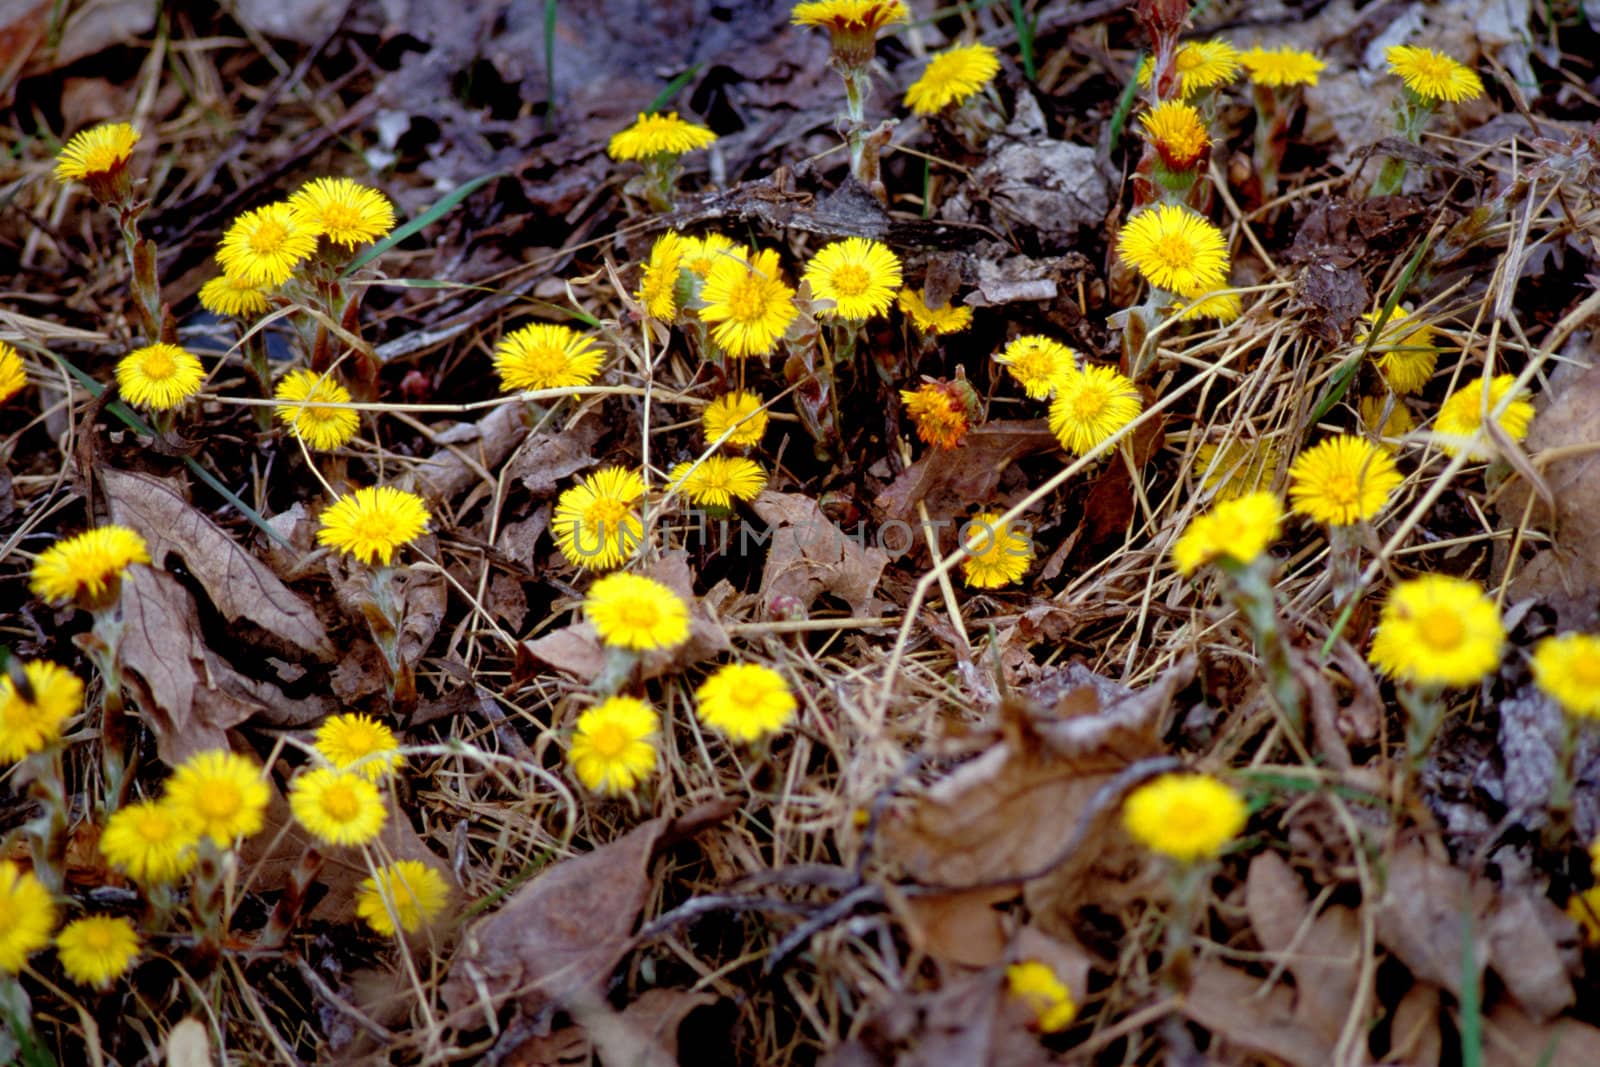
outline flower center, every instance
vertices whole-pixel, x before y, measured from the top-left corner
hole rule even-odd
[[[631,509],[622,501],[608,497],[602,497],[594,500],[584,512],[584,524],[604,534],[608,531],[620,530],[623,521],[631,514]]]
[[[842,296],[849,297],[859,296],[869,288],[871,283],[871,276],[864,268],[856,264],[846,264],[834,271],[830,280],[833,289]]]
[[[1361,496],[1361,484],[1358,478],[1348,473],[1341,472],[1328,478],[1323,487],[1327,496],[1343,507],[1358,504]]]
[[[250,236],[249,244],[251,251],[259,255],[274,255],[281,249],[288,236],[288,229],[281,223],[274,220],[268,220],[261,223]]]
[[[393,537],[393,524],[387,516],[376,514],[368,514],[363,516],[354,524],[353,531],[356,540],[363,543],[386,542]]]
[[[163,380],[172,376],[176,370],[176,364],[173,358],[162,348],[156,348],[145,355],[142,364],[142,369],[146,377],[155,380]]]
[[[100,925],[82,927],[85,946],[94,952],[105,952],[113,948],[113,935],[111,929]]]
[[[1103,392],[1098,390],[1083,390],[1074,397],[1072,403],[1072,408],[1078,419],[1086,423],[1092,422],[1100,417],[1104,412],[1109,403],[1110,398]]]
[[[149,811],[136,824],[137,835],[148,844],[163,844],[171,837],[173,826],[172,821],[164,814],[158,811]]]
[[[325,229],[335,232],[360,228],[362,221],[362,217],[359,211],[349,205],[336,203],[325,206],[321,215],[321,221]]]
[[[1197,806],[1189,804],[1177,804],[1172,806],[1165,812],[1167,827],[1175,836],[1190,837],[1195,835],[1207,824],[1206,812]]]
[[[597,753],[608,760],[620,757],[630,744],[630,737],[622,725],[614,722],[609,722],[602,725],[590,735],[591,745]]]
[[[239,812],[242,805],[242,799],[238,790],[233,784],[225,782],[214,782],[196,798],[196,807],[208,821],[222,821],[230,819]]]
[[[1180,49],[1176,57],[1176,70],[1181,73],[1187,73],[1196,69],[1203,65],[1203,57],[1197,50],[1186,47]]]
[[[348,785],[338,784],[326,789],[321,798],[321,806],[325,815],[338,823],[349,823],[360,813],[361,806],[355,792]]]
[[[735,284],[729,294],[728,302],[733,320],[743,324],[758,323],[765,317],[767,306],[763,290],[762,279],[753,274],[749,274],[744,278]]]
[[[1466,631],[1461,620],[1455,612],[1446,609],[1434,608],[1425,612],[1418,620],[1418,631],[1424,643],[1433,649],[1442,651],[1452,649],[1459,645]]]
[[[660,613],[656,604],[647,600],[639,599],[626,602],[620,605],[619,614],[623,623],[630,628],[642,630],[651,630],[660,622]]]
[[[1173,269],[1185,269],[1191,266],[1195,258],[1195,249],[1186,236],[1180,233],[1170,233],[1160,236],[1155,245],[1156,257],[1163,263]]]
[[[1571,668],[1574,677],[1585,686],[1594,687],[1600,687],[1600,659],[1588,658],[1581,658],[1572,663]]]

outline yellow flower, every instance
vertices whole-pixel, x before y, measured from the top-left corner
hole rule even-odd
[[[598,373],[605,353],[589,338],[563,325],[529,324],[505,336],[495,349],[494,364],[505,391],[512,392],[527,390],[566,388],[588,385]]]
[[[73,600],[90,609],[115,601],[120,589],[121,576],[129,565],[151,563],[147,546],[140,533],[123,526],[110,525],[85,531],[51,546],[37,557],[31,572],[30,590],[54,604]]]
[[[1532,668],[1535,681],[1540,689],[1559,703],[1568,714],[1589,719],[1600,718],[1600,636],[1576,633],[1566,633],[1559,636],[1545,638],[1536,645],[1532,659]]]
[[[633,125],[613,135],[608,144],[608,155],[614,160],[639,160],[657,156],[677,156],[689,151],[707,147],[717,139],[715,134],[708,128],[680,119],[676,112],[662,114],[640,114]]]
[[[353,556],[370,566],[377,559],[386,566],[390,563],[396,550],[424,533],[431,516],[421,497],[397,488],[383,486],[361,488],[337,501],[323,512],[317,538],[319,544]]]
[[[1009,993],[1026,1004],[1034,1016],[1034,1027],[1044,1033],[1056,1033],[1065,1029],[1076,1019],[1077,1007],[1069,991],[1049,965],[1041,961],[1029,959],[1008,966],[1006,972],[1007,985]]]
[[[361,775],[375,783],[395,773],[403,762],[395,736],[388,726],[367,715],[357,714],[341,714],[330,717],[318,728],[314,748],[333,767]]]
[[[875,34],[890,23],[907,20],[910,14],[903,0],[809,0],[795,5],[792,12],[792,24],[824,27],[833,32],[850,32]]]
[[[1202,490],[1214,490],[1214,499],[1218,502],[1234,499],[1255,489],[1270,486],[1276,476],[1279,458],[1276,447],[1257,442],[1233,439],[1221,444],[1206,442],[1197,448],[1195,469],[1202,472]]]
[[[1139,120],[1145,139],[1155,147],[1165,168],[1175,172],[1186,172],[1193,169],[1210,142],[1205,123],[1196,107],[1181,101],[1172,100],[1159,103],[1152,109],[1141,114]]]
[[[265,313],[270,307],[266,289],[246,283],[225,273],[204,283],[199,292],[199,299],[202,306],[214,315],[236,317],[251,317]]]
[[[1135,789],[1125,801],[1123,816],[1124,826],[1134,838],[1152,850],[1184,863],[1213,858],[1244,829],[1248,814],[1247,806],[1231,787],[1207,775],[1174,773],[1163,775]]]
[[[1318,84],[1320,72],[1328,65],[1313,53],[1288,46],[1281,46],[1270,50],[1255,46],[1241,53],[1238,59],[1255,84],[1273,87],[1304,85],[1314,86]]]
[[[696,691],[697,714],[701,721],[738,742],[752,743],[783,730],[794,717],[798,704],[786,680],[776,671],[758,664],[727,664],[711,674]]]
[[[1497,607],[1476,582],[1444,575],[1427,575],[1397,584],[1384,604],[1368,659],[1383,672],[1398,679],[1426,686],[1466,686],[1475,684],[1498,665],[1505,636]]]
[[[380,192],[345,178],[320,178],[307,183],[292,195],[287,202],[303,227],[314,235],[327,237],[330,242],[352,249],[356,244],[374,241],[387,235],[395,226],[395,214],[391,202]]]
[[[1066,376],[1077,373],[1077,355],[1071,348],[1042,335],[1022,335],[1010,342],[1003,351],[994,356],[995,362],[1005,367],[1011,375],[1024,389],[1028,397],[1040,400],[1051,395]]]
[[[1386,49],[1385,56],[1390,72],[1400,77],[1407,89],[1427,102],[1460,102],[1477,98],[1484,90],[1478,74],[1441,51],[1399,44]]]
[[[49,892],[33,874],[21,871],[12,861],[0,861],[0,972],[15,975],[24,965],[29,954],[48,945],[56,919],[56,909]]]
[[[1290,485],[1288,493],[1293,511],[1309,516],[1312,520],[1333,525],[1346,525],[1373,518],[1382,510],[1394,490],[1404,479],[1387,450],[1354,436],[1340,435],[1324,440],[1299,455],[1290,468]]]
[[[99,849],[109,863],[142,885],[161,885],[173,883],[188,873],[195,864],[199,830],[195,820],[168,802],[147,799],[125,805],[109,816],[99,842]]]
[[[58,181],[65,183],[74,180],[87,180],[111,174],[126,165],[141,135],[127,123],[106,123],[75,134],[58,154],[55,175]]]
[[[759,443],[767,428],[769,419],[760,396],[741,391],[734,391],[719,397],[708,405],[702,415],[702,428],[708,443],[716,442],[728,433],[726,444],[741,447],[748,447]]]
[[[1504,410],[1496,417],[1495,422],[1513,442],[1520,442],[1525,438],[1534,413],[1532,405],[1519,394],[1507,402],[1515,386],[1515,377],[1509,374],[1497,376],[1486,386],[1481,378],[1469,383],[1447,398],[1441,406],[1434,423],[1435,433],[1460,440],[1441,443],[1440,447],[1451,456],[1465,450],[1471,459],[1484,460],[1491,458],[1491,450],[1485,446],[1484,436],[1480,436],[1486,412],[1492,413],[1505,402]]]
[[[1222,292],[1203,297],[1179,312],[1177,316],[1180,321],[1190,321],[1200,319],[1211,319],[1223,324],[1231,323],[1239,318],[1242,312],[1242,304],[1239,294],[1230,292]]]
[[[552,534],[562,555],[575,566],[604,570],[612,569],[629,557],[642,540],[643,526],[635,506],[645,493],[645,485],[639,473],[619,467],[606,467],[583,479],[560,495],[551,523]]]
[[[198,753],[182,762],[167,783],[167,802],[179,818],[192,821],[197,835],[210,838],[217,846],[228,847],[237,838],[254,834],[262,828],[264,814],[271,792],[258,767],[252,760],[221,749],[210,749]]]
[[[50,661],[34,661],[20,665],[26,691],[19,691],[12,676],[0,677],[0,762],[14,762],[43,749],[60,737],[66,723],[82,706],[83,684],[72,672]]]
[[[595,581],[587,593],[584,604],[585,615],[604,644],[641,651],[676,648],[687,640],[690,632],[689,609],[684,600],[664,584],[642,576],[623,572],[605,576]]]
[[[56,937],[57,952],[64,972],[77,983],[102,989],[107,988],[130,969],[139,951],[140,941],[133,925],[127,918],[98,915],[78,919],[66,925]]]
[[[1227,244],[1222,232],[1209,221],[1187,208],[1177,205],[1160,205],[1143,210],[1125,225],[1118,239],[1118,253],[1124,263],[1135,268],[1154,286],[1187,298],[1193,298],[1226,286],[1229,267]]]
[[[1175,66],[1180,97],[1191,98],[1204,90],[1231,82],[1238,74],[1241,66],[1239,52],[1228,42],[1220,40],[1186,42],[1181,44],[1175,58]],[[1153,73],[1153,60],[1147,56],[1137,72],[1140,87],[1149,87]]]
[[[793,301],[794,291],[783,283],[777,251],[768,249],[755,254],[748,262],[732,257],[720,257],[710,270],[701,293],[704,306],[700,311],[701,320],[716,324],[711,333],[717,344],[735,358],[770,353],[798,313]]]
[[[682,240],[683,258],[681,266],[703,281],[708,277],[712,267],[722,260],[730,259],[748,261],[749,251],[721,234],[708,233],[701,238],[689,237]]]
[[[918,437],[925,443],[937,448],[952,449],[960,444],[969,427],[969,418],[965,404],[946,386],[930,382],[914,390],[901,390],[900,397],[909,417],[914,423]]]
[[[1172,553],[1175,565],[1182,575],[1189,576],[1201,566],[1224,556],[1240,564],[1247,564],[1261,554],[1278,536],[1283,516],[1280,501],[1270,492],[1256,491],[1218,504],[1209,514],[1193,519],[1174,544]]]
[[[386,819],[386,809],[377,788],[367,777],[330,768],[315,768],[296,777],[289,790],[288,803],[294,816],[320,843],[336,846],[359,845],[373,841],[381,831]]]
[[[1050,428],[1064,448],[1076,455],[1085,454],[1125,427],[1142,412],[1142,400],[1133,382],[1113,368],[1088,364],[1079,372],[1066,374],[1058,379],[1055,398],[1049,410]]]
[[[246,284],[254,286],[277,286],[288,280],[300,262],[316,251],[318,235],[287,202],[276,202],[240,215],[229,227],[219,247],[216,258],[225,272]]]
[[[951,303],[939,308],[930,308],[925,301],[925,291],[906,288],[901,291],[898,298],[898,304],[903,314],[909,316],[917,330],[924,335],[945,335],[962,332],[971,325],[973,314],[972,309]]]
[[[639,783],[653,774],[657,761],[656,739],[660,724],[656,712],[642,700],[626,696],[614,696],[579,715],[567,758],[582,784],[592,791],[610,795],[619,795],[632,791]]]
[[[1575,893],[1569,900],[1566,910],[1567,915],[1581,928],[1585,944],[1592,945],[1600,944],[1600,885],[1596,885],[1580,893]]]
[[[669,475],[669,483],[673,489],[686,495],[694,504],[704,507],[728,509],[734,500],[750,501],[759,495],[766,485],[766,474],[758,463],[747,458],[711,455],[697,465],[687,461],[675,465]]]
[[[1400,438],[1412,431],[1416,424],[1410,410],[1400,398],[1396,397],[1386,421],[1380,424],[1387,401],[1385,397],[1363,396],[1359,403],[1359,412],[1363,427],[1370,433],[1385,439]]]
[[[909,86],[904,99],[905,105],[918,115],[932,115],[952,104],[959,104],[983,89],[998,73],[1000,66],[996,49],[981,43],[974,43],[950,48],[933,56],[923,73]]]
[[[4,341],[0,341],[0,403],[4,403],[26,386],[26,372],[24,362],[14,347]]]
[[[853,237],[827,244],[814,255],[804,274],[804,280],[809,282],[814,299],[833,301],[832,309],[822,309],[821,314],[856,321],[887,313],[902,279],[900,260],[884,245],[876,241]]]
[[[205,379],[203,367],[197,358],[176,345],[157,343],[136,349],[118,362],[115,372],[122,396],[132,404],[154,410],[166,410],[176,407],[198,392]]]
[[[432,920],[442,911],[448,899],[450,890],[442,875],[427,863],[417,860],[403,860],[379,869],[374,876],[363,880],[357,891],[356,911],[377,933],[393,937],[398,929],[413,932]]]
[[[965,544],[970,555],[962,561],[963,576],[967,585],[978,588],[998,588],[1019,580],[1029,567],[1034,557],[1032,542],[1025,529],[1009,524],[999,524],[1001,511],[986,511],[971,520],[965,527]]]
[[[274,408],[278,419],[287,426],[294,435],[315,450],[332,450],[343,446],[355,435],[360,425],[359,413],[354,408],[322,406],[329,404],[347,404],[352,400],[349,392],[333,378],[313,371],[301,369],[289,372],[279,383],[274,394],[277,400],[291,402]]]
[[[1434,329],[1428,325],[1407,324],[1408,312],[1397,306],[1369,351],[1389,387],[1397,394],[1408,394],[1416,392],[1425,386],[1434,372],[1439,356]],[[1362,315],[1368,328],[1357,337],[1357,345],[1365,345],[1381,312],[1373,312]]]
[[[639,289],[636,295],[650,317],[659,321],[670,322],[676,314],[677,308],[676,292],[684,250],[684,240],[674,231],[669,230],[654,242],[649,258],[643,267]]]

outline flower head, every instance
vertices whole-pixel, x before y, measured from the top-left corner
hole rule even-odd
[[[1184,863],[1213,858],[1244,829],[1249,814],[1244,802],[1231,787],[1207,775],[1174,773],[1163,775],[1135,789],[1125,801],[1123,817],[1125,827],[1133,837],[1152,850]]]
[[[224,235],[216,257],[226,273],[251,286],[277,286],[288,280],[299,263],[316,251],[318,233],[286,202],[277,202],[249,211],[236,218]]]
[[[1007,987],[1010,994],[1027,1005],[1034,1018],[1033,1026],[1043,1033],[1057,1033],[1067,1028],[1076,1019],[1077,1007],[1069,991],[1049,965],[1039,960],[1029,959],[1008,966],[1006,972]]]
[[[146,543],[137,531],[118,525],[109,525],[85,531],[57,543],[38,555],[31,572],[30,589],[45,600],[55,603],[74,601],[87,608],[93,609],[114,601],[119,594],[121,578],[127,567],[133,564],[149,564],[151,560]]]
[[[1377,338],[1373,339],[1369,352],[1390,388],[1397,394],[1415,393],[1426,385],[1435,370],[1439,355],[1432,326],[1407,323],[1408,311],[1396,306]],[[1357,337],[1357,344],[1366,345],[1381,312],[1373,312],[1362,315],[1368,329]]]
[[[0,341],[0,403],[4,403],[23,389],[27,382],[24,362],[14,347],[4,341]]]
[[[1201,489],[1214,490],[1213,497],[1218,502],[1234,499],[1250,491],[1271,485],[1277,473],[1279,458],[1278,450],[1270,444],[1234,438],[1220,444],[1211,442],[1201,443],[1196,452],[1195,469],[1202,472]]]
[[[15,679],[9,675],[0,678],[0,762],[14,762],[43,749],[60,737],[66,722],[81,709],[84,686],[78,677],[63,667],[49,661],[35,661],[22,664],[20,670],[25,686],[19,691]]]
[[[613,135],[608,144],[608,155],[614,160],[640,160],[658,156],[677,156],[689,151],[707,147],[717,139],[715,134],[708,128],[680,119],[676,112],[662,114],[640,114],[633,125]]]
[[[77,133],[67,143],[58,155],[55,176],[62,184],[74,180],[92,181],[114,175],[125,167],[140,136],[130,124],[117,122],[102,124]]]
[[[1033,546],[1026,524],[1000,523],[1001,511],[986,511],[973,518],[964,528],[964,544],[970,554],[962,562],[963,577],[967,585],[977,588],[998,588],[1018,581],[1027,570],[1034,558]]]
[[[950,48],[933,56],[923,73],[910,85],[905,95],[905,103],[916,115],[932,115],[953,104],[960,104],[983,89],[998,73],[1000,66],[996,49],[981,43],[974,43]]]
[[[1241,564],[1248,564],[1263,552],[1278,536],[1283,516],[1282,508],[1276,496],[1266,491],[1256,491],[1219,503],[1210,513],[1194,518],[1173,545],[1172,553],[1175,565],[1181,574],[1188,577],[1203,565],[1225,557]]]
[[[318,728],[314,748],[319,755],[335,768],[352,772],[377,783],[396,772],[403,762],[394,733],[388,726],[367,715],[350,713],[331,716]]]
[[[910,318],[919,333],[929,336],[958,333],[967,329],[972,321],[973,313],[971,308],[948,303],[940,308],[932,308],[926,303],[925,291],[906,288],[899,293],[898,304],[903,314]]]
[[[381,831],[386,819],[386,809],[377,788],[367,777],[330,768],[316,768],[300,774],[290,786],[288,801],[292,814],[319,842],[335,846],[359,845],[373,841]]]
[[[1153,286],[1189,298],[1226,287],[1229,262],[1226,239],[1218,228],[1200,215],[1180,205],[1158,205],[1140,212],[1123,227],[1117,245],[1120,258],[1141,273]]]
[[[725,256],[718,258],[711,268],[700,295],[705,306],[699,311],[702,320],[715,324],[712,335],[717,344],[734,357],[768,354],[798,314],[793,301],[794,291],[782,282],[777,251],[769,249],[757,253],[747,261]]]
[[[565,388],[586,385],[598,374],[605,353],[589,338],[563,325],[529,324],[505,336],[495,349],[494,364],[505,391]]]
[[[135,349],[117,363],[115,373],[121,393],[132,404],[154,410],[167,410],[178,406],[198,392],[205,379],[203,367],[197,358],[176,345],[160,342]]]
[[[1211,143],[1203,118],[1194,106],[1180,100],[1171,100],[1162,102],[1140,115],[1140,124],[1144,137],[1155,147],[1163,165],[1172,172],[1187,172],[1193,170]]]
[[[1444,53],[1431,49],[1402,45],[1388,47],[1385,56],[1390,72],[1400,77],[1408,90],[1427,102],[1462,102],[1482,95],[1483,85],[1477,73]]]
[[[1324,440],[1299,455],[1290,468],[1289,497],[1293,511],[1306,515],[1315,521],[1335,525],[1346,525],[1371,519],[1381,511],[1396,487],[1404,480],[1388,451],[1361,438],[1348,435],[1340,435]]]
[[[205,309],[215,315],[244,318],[260,315],[268,311],[271,305],[265,288],[247,283],[236,277],[224,273],[204,283],[199,292],[199,301]]]
[[[971,416],[966,399],[951,383],[937,382],[926,382],[915,390],[901,390],[900,395],[908,416],[914,423],[918,437],[925,443],[937,448],[952,449],[959,446],[969,427]]]
[[[601,469],[560,494],[551,523],[551,531],[562,554],[572,565],[598,570],[612,569],[631,555],[643,538],[643,526],[635,506],[645,493],[645,485],[638,472],[615,466]]]
[[[436,917],[443,909],[449,897],[449,887],[441,874],[427,863],[417,860],[402,860],[379,869],[374,876],[363,880],[357,891],[356,911],[377,933],[393,937],[398,930],[413,932]]]
[[[1216,39],[1205,41],[1192,41],[1181,44],[1174,60],[1180,96],[1187,99],[1196,96],[1204,90],[1231,82],[1238,75],[1241,66],[1239,52],[1227,41]],[[1150,87],[1153,71],[1153,61],[1147,57],[1138,70],[1138,81],[1141,87]]]
[[[391,202],[379,191],[344,178],[320,178],[307,183],[289,198],[288,204],[306,230],[352,250],[355,245],[376,240],[388,234],[395,226],[395,214]]]
[[[583,785],[593,791],[610,795],[629,793],[642,781],[654,773],[657,759],[656,740],[660,725],[656,712],[642,700],[626,696],[614,696],[579,715],[567,758]]]
[[[769,418],[759,395],[741,391],[734,391],[719,397],[708,405],[702,415],[702,429],[708,443],[716,442],[728,433],[726,444],[741,447],[748,447],[759,443],[767,428]]]
[[[238,837],[252,835],[261,829],[271,792],[258,766],[251,760],[221,749],[212,749],[197,753],[183,762],[167,782],[167,802],[180,818],[191,821],[198,835],[210,838],[217,846],[228,847]]]
[[[823,27],[833,32],[863,32],[875,34],[891,23],[905,20],[910,16],[904,0],[809,0],[795,4],[792,13],[792,24]]]
[[[669,230],[654,242],[648,259],[643,267],[637,297],[650,317],[659,321],[670,322],[677,313],[677,289],[684,250],[684,240],[674,231]]]
[[[814,255],[804,274],[804,280],[810,284],[814,298],[832,301],[834,306],[821,314],[857,321],[886,313],[893,302],[901,282],[901,265],[899,259],[884,245],[876,241],[853,237],[827,244]]]
[[[1399,679],[1425,686],[1465,686],[1474,684],[1498,665],[1505,635],[1496,605],[1476,582],[1444,575],[1427,575],[1397,584],[1385,601],[1368,659],[1383,672]]]
[[[1238,319],[1242,313],[1242,303],[1239,294],[1231,292],[1219,292],[1202,297],[1178,312],[1177,318],[1181,321],[1189,321],[1201,319],[1210,319],[1222,324],[1230,323]]]
[[[1253,82],[1259,85],[1277,87],[1318,84],[1319,74],[1328,65],[1313,53],[1288,46],[1282,46],[1269,50],[1257,46],[1240,53],[1239,60]]]
[[[188,873],[196,861],[195,847],[199,840],[198,822],[168,802],[147,799],[125,805],[110,815],[99,841],[100,851],[109,863],[142,885],[161,885],[173,883]]]
[[[1050,428],[1064,448],[1076,455],[1085,454],[1125,427],[1142,412],[1142,400],[1133,382],[1113,368],[1097,365],[1087,365],[1079,372],[1067,374],[1058,379],[1055,398],[1049,410]]]
[[[1067,376],[1077,373],[1077,354],[1070,348],[1043,335],[1024,335],[1016,338],[994,357],[995,362],[1005,367],[1011,375],[1024,389],[1029,398],[1042,399],[1050,396]]]
[[[33,874],[21,871],[14,862],[0,860],[0,972],[15,975],[24,965],[29,954],[48,945],[56,919],[56,909],[48,890]]]
[[[352,398],[345,387],[331,377],[309,370],[301,369],[289,372],[279,383],[275,391],[275,399],[286,402],[275,409],[277,418],[311,449],[326,451],[342,447],[355,435],[360,425],[359,413],[354,408],[322,406],[329,404],[349,404]]]
[[[686,462],[675,465],[669,475],[669,484],[674,490],[682,493],[698,506],[725,509],[730,508],[734,500],[749,501],[759,495],[766,485],[766,474],[759,464],[747,458],[712,455],[697,464]]]
[[[1481,435],[1486,413],[1492,413],[1504,406],[1494,421],[1513,442],[1520,442],[1526,437],[1534,412],[1532,405],[1519,394],[1513,395],[1516,383],[1515,377],[1508,374],[1497,376],[1487,383],[1480,379],[1468,383],[1444,401],[1435,419],[1434,430],[1437,434],[1458,440],[1441,443],[1440,447],[1452,456],[1465,451],[1472,460],[1487,460],[1492,456]]]
[[[787,681],[776,671],[758,664],[727,664],[711,674],[696,691],[697,714],[701,721],[738,742],[752,743],[779,732],[792,720],[798,705]]]
[[[64,972],[77,983],[103,989],[108,987],[129,970],[138,954],[140,941],[133,925],[127,918],[98,915],[78,919],[66,925],[56,937],[57,952]]]
[[[317,537],[318,543],[354,557],[369,565],[377,560],[388,566],[396,550],[424,534],[431,516],[422,498],[412,493],[392,487],[363,487],[341,498],[323,512]]]
[[[682,268],[704,281],[708,276],[713,266],[725,259],[748,261],[748,251],[730,239],[718,233],[708,233],[701,237],[682,238]]]
[[[1566,633],[1555,637],[1544,638],[1536,645],[1532,658],[1532,668],[1535,682],[1540,689],[1559,703],[1568,714],[1589,719],[1600,718],[1600,636],[1577,633]]]
[[[1416,424],[1410,410],[1403,401],[1396,397],[1391,407],[1386,397],[1364,396],[1359,400],[1359,412],[1363,427],[1372,435],[1386,439],[1400,438],[1411,432]],[[1388,412],[1386,419],[1384,413],[1387,406]]]
[[[643,651],[674,648],[684,643],[690,635],[689,606],[673,590],[656,580],[624,572],[603,576],[591,586],[584,600],[585,615],[602,641],[607,645]]]

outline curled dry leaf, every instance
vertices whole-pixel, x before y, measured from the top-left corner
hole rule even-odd
[[[1356,1003],[1361,946],[1360,923],[1354,910],[1332,905],[1313,918],[1308,917],[1309,901],[1300,880],[1281,857],[1267,851],[1252,859],[1246,881],[1246,905],[1252,926],[1267,953],[1282,958],[1295,981],[1294,1012],[1303,1029],[1334,1047],[1352,1011],[1366,1019],[1369,1005]]]
[[[888,519],[906,522],[918,519],[917,502],[924,502],[931,519],[948,520],[969,515],[974,502],[991,499],[1003,473],[1020,457],[1053,449],[1058,445],[1044,420],[1014,420],[987,422],[968,431],[960,449],[930,449],[901,473],[878,497],[876,503]]]
[[[769,604],[779,596],[793,597],[807,609],[821,596],[828,593],[846,604],[856,616],[871,614],[872,594],[890,557],[877,544],[867,548],[843,531],[825,515],[816,501],[809,496],[765,491],[752,502],[752,508],[766,524],[770,544],[761,582],[762,601]]]

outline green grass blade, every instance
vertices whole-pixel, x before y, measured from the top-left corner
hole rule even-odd
[[[1115,109],[1108,124],[1109,139],[1107,150],[1114,153],[1117,149],[1123,132],[1136,101],[1138,86],[1138,80],[1136,75],[1125,87],[1119,98]],[[1134,69],[1136,73],[1145,60],[1146,53],[1141,51],[1135,59]]]
[[[646,114],[654,114],[663,109],[679,91],[683,89],[699,72],[704,64],[698,62],[670,81],[652,101],[646,109]]]
[[[452,210],[468,196],[489,182],[504,176],[504,172],[497,172],[478,177],[447,194],[420,215],[397,228],[350,263],[341,273],[341,277],[346,276],[375,259],[393,247],[439,219]]]
[[[1461,1067],[1483,1067],[1482,993],[1477,965],[1472,906],[1469,902],[1464,909],[1463,922],[1463,943],[1460,1015]]]
[[[1023,10],[1022,0],[1010,0],[1010,7],[1018,39],[1020,54],[1027,79],[1031,83],[1036,81],[1037,75],[1035,53],[1035,23]]]
[[[547,102],[543,125],[548,129],[553,122],[556,107],[554,70],[555,54],[555,33],[557,22],[558,0],[545,0],[543,34],[543,41],[546,75]]]

